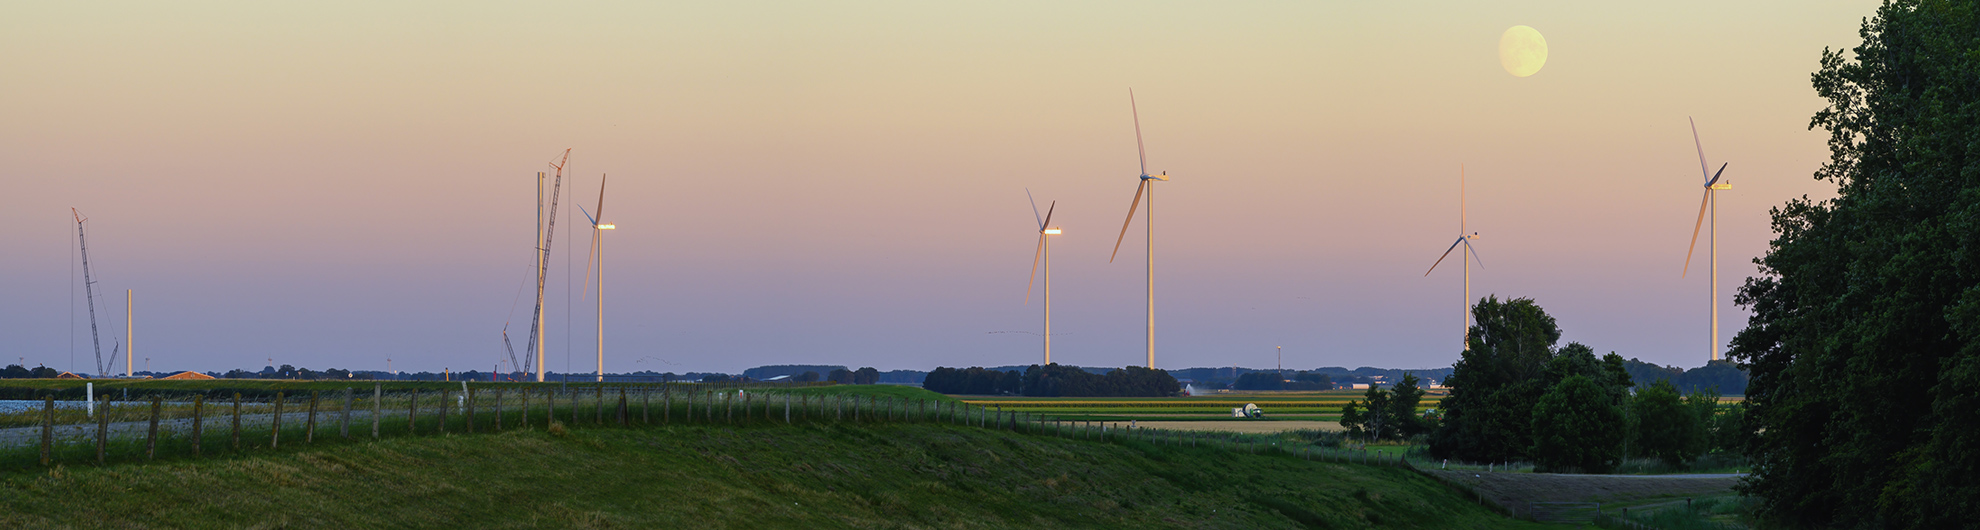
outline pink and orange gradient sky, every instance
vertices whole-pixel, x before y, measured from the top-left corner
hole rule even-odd
[[[136,289],[138,356],[156,370],[256,368],[268,363],[360,369],[491,369],[505,318],[526,326],[535,173],[569,146],[574,199],[595,202],[599,173],[610,173],[606,333],[609,371],[734,371],[761,364],[812,363],[899,368],[1036,363],[1036,336],[1040,310],[1021,301],[1036,235],[1023,189],[1059,203],[1055,263],[1055,361],[1113,367],[1142,362],[1142,248],[1139,220],[1115,264],[1106,261],[1135,185],[1135,148],[1126,90],[1137,93],[1151,170],[1171,173],[1157,200],[1157,366],[1270,366],[1281,344],[1289,366],[1443,367],[1457,358],[1461,306],[1457,268],[1422,274],[1457,233],[1458,165],[1469,171],[1471,221],[1486,268],[1473,270],[1474,294],[1535,297],[1573,340],[1659,364],[1702,365],[1706,354],[1706,279],[1679,276],[1701,189],[1687,116],[1696,118],[1712,163],[1731,162],[1720,211],[1723,339],[1744,326],[1731,297],[1771,238],[1766,210],[1792,197],[1833,193],[1810,175],[1827,157],[1823,134],[1805,128],[1822,103],[1808,86],[1823,47],[1850,48],[1877,1],[1721,2],[785,3],[124,3],[12,3],[0,8],[0,249],[0,361],[92,371],[70,206],[91,216],[91,257],[106,297],[104,350],[122,329],[122,290]],[[576,297],[588,234],[561,233],[549,297],[551,369],[592,370],[592,309]],[[1509,76],[1496,60],[1499,33],[1521,23],[1540,30],[1552,48],[1546,68],[1528,79]]]

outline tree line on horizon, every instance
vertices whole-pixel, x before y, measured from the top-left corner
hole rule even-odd
[[[1054,363],[1049,365],[1030,365],[1022,372],[1014,370],[1001,371],[979,367],[961,368],[939,367],[929,373],[921,385],[926,390],[953,395],[1019,395],[1031,397],[1159,397],[1176,395],[1182,390],[1179,382],[1165,371],[1133,366],[1112,370],[1102,375],[1081,368]]]

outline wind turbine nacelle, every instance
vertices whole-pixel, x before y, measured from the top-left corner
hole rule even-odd
[[[1059,235],[1063,232],[1059,227],[1054,227],[1043,230],[1043,233],[1047,235]]]
[[[1167,181],[1168,179],[1165,171],[1163,174],[1157,175],[1143,175],[1139,177],[1144,180],[1148,180]]]
[[[1723,181],[1709,186],[1709,189],[1718,190],[1728,190],[1733,188],[1730,183],[1728,179],[1728,181]]]

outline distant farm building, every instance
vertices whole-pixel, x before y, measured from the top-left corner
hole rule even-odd
[[[185,371],[165,377],[159,379],[168,380],[210,380],[215,378],[205,374],[192,371]]]
[[[69,372],[63,372],[56,377],[56,379],[87,379],[86,377],[82,376]]]

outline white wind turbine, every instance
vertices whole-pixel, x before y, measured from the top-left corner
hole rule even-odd
[[[1052,202],[1043,218],[1039,218],[1034,202],[1027,188],[1026,192],[1039,227],[1039,240],[1035,253],[1031,276],[1028,280],[1025,302],[1027,306],[1032,283],[1036,278],[1041,257],[1044,263],[1045,272],[1042,293],[1044,313],[1043,353],[1045,366],[1051,365],[1051,291],[1049,245],[1049,236],[1058,235],[1062,233],[1060,228],[1048,225],[1052,215],[1055,210],[1056,201]]]
[[[1463,324],[1464,350],[1469,351],[1468,333],[1471,321],[1471,308],[1472,300],[1470,292],[1469,267],[1471,261],[1476,261],[1483,268],[1482,259],[1478,258],[1470,241],[1479,237],[1478,233],[1468,231],[1468,214],[1465,199],[1465,181],[1463,165],[1461,165],[1460,222],[1460,233],[1456,240],[1425,274],[1426,277],[1453,251],[1461,245],[1470,253],[1472,260],[1464,260],[1462,254],[1460,260],[1463,265]]]
[[[1148,232],[1147,259],[1147,304],[1145,341],[1146,345],[1146,364],[1149,369],[1154,369],[1153,326],[1153,267],[1152,256],[1153,228],[1152,230],[1153,188],[1152,181],[1168,181],[1166,171],[1159,175],[1149,175],[1146,170],[1145,154],[1138,122],[1138,109],[1135,105],[1132,91],[1130,88],[1131,112],[1133,112],[1141,172],[1136,194],[1114,250],[1109,263],[1116,257],[1121,243],[1144,193],[1147,197],[1147,212],[1144,216]]]
[[[597,382],[603,382],[603,344],[602,261],[602,235],[603,231],[616,229],[615,224],[603,223],[602,208],[606,178],[601,174],[601,185],[596,217],[591,212],[587,212],[579,205],[580,209],[592,224],[594,231],[587,267],[587,277],[593,273],[593,263],[596,263],[597,281],[596,287],[597,311]],[[586,278],[586,284],[591,284],[590,278]]]
[[[1698,153],[1702,172],[1705,178],[1704,194],[1698,219],[1688,251],[1684,269],[1680,277],[1688,276],[1688,266],[1696,245],[1699,230],[1706,225],[1707,211],[1711,211],[1711,229],[1708,237],[1710,269],[1710,344],[1708,350],[1711,361],[1720,361],[1719,322],[1717,300],[1717,274],[1718,270],[1716,256],[1716,191],[1732,189],[1729,181],[1721,181],[1720,177],[1728,164],[1724,164],[1716,173],[1709,171],[1695,125],[1695,119],[1689,119],[1694,137],[1694,143]]]

